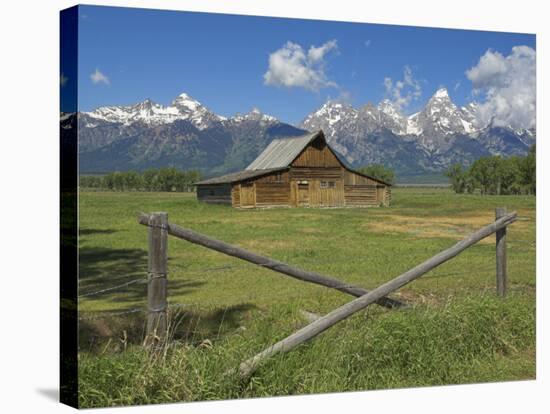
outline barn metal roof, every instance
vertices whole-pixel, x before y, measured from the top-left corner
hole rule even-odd
[[[288,167],[311,141],[318,137],[322,132],[318,130],[317,132],[298,137],[278,139],[274,139],[264,150],[246,169],[247,171],[254,170],[262,170],[267,169]]]
[[[241,181],[257,177],[277,171],[285,170],[287,167],[281,168],[276,168],[257,170],[245,170],[216,177],[198,182],[194,183],[197,185],[206,184],[227,184]]]

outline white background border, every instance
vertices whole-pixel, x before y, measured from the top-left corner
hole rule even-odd
[[[58,370],[58,251],[59,200],[58,179],[59,146],[58,141],[59,97],[59,10],[76,4],[68,1],[54,0],[39,1],[9,0],[2,3],[0,15],[1,47],[0,145],[1,215],[1,292],[0,377],[2,381],[0,404],[1,412],[69,412],[73,409],[57,404]],[[218,402],[176,404],[101,410],[104,412],[163,412],[207,413],[221,411],[228,413],[313,411],[330,412],[347,410],[422,413],[496,412],[501,413],[543,412],[549,409],[548,359],[541,353],[548,333],[543,330],[543,321],[548,321],[547,293],[543,275],[549,268],[542,248],[548,248],[548,215],[541,214],[548,201],[548,168],[542,160],[549,160],[543,119],[544,97],[549,95],[545,75],[550,72],[547,41],[549,35],[548,12],[543,1],[520,0],[512,1],[379,1],[373,2],[345,0],[332,1],[246,0],[217,1],[213,0],[147,0],[107,1],[86,3],[95,4],[195,11],[203,11],[362,22],[537,33],[537,152],[538,174],[537,217],[537,380],[497,384],[468,385]]]

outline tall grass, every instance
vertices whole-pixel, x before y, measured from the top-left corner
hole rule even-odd
[[[126,351],[102,353],[81,351],[79,365],[79,399],[82,407],[111,406],[300,394],[507,380],[533,378],[535,371],[534,351],[535,347],[535,306],[529,295],[515,293],[502,301],[491,294],[456,298],[436,306],[418,306],[410,310],[390,311],[374,307],[347,320],[286,355],[279,355],[266,362],[249,381],[243,383],[233,374],[224,374],[242,361],[305,324],[297,304],[274,306],[269,311],[248,310],[247,329],[236,326],[204,334],[191,335],[174,342],[161,356],[152,357],[137,345],[130,345]],[[190,322],[184,319],[180,326]]]

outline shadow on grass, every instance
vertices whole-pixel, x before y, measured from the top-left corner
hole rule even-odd
[[[108,289],[131,282],[137,279],[146,279],[147,265],[147,252],[142,249],[112,249],[100,247],[80,247],[79,252],[79,295],[87,296],[104,289]],[[117,298],[135,302],[144,298],[146,293],[146,286],[142,283],[134,283],[121,289],[99,294],[102,299],[113,300]],[[90,298],[96,297],[93,294]]]
[[[84,236],[98,234],[112,234],[116,232],[117,232],[117,230],[109,229],[79,229],[79,234],[80,236]]]
[[[101,312],[79,312],[79,346],[82,351],[102,352],[106,350],[115,351],[123,349],[129,345],[142,343],[145,329],[147,293],[147,253],[146,249],[122,248],[90,247],[86,245],[86,236],[79,247],[79,295],[81,299],[92,302],[96,300],[102,301]],[[171,326],[170,333],[172,340],[193,343],[207,339],[213,340],[239,327],[242,315],[255,307],[246,303],[224,308],[204,310],[196,306],[192,308],[180,303],[171,304],[175,307],[168,308]],[[168,276],[168,298],[175,295],[180,299],[206,283],[202,281],[181,279],[173,280]],[[116,231],[103,229],[84,229],[79,233],[84,236],[97,234],[108,235]],[[136,312],[116,314],[134,309]]]
[[[115,249],[99,247],[88,247],[84,246],[79,248],[79,296],[84,297],[88,300],[100,299],[115,304],[127,303],[128,306],[115,306],[111,309],[103,307],[104,311],[109,312],[126,310],[136,306],[136,302],[145,304],[147,296],[147,251],[143,249]],[[180,296],[188,294],[207,282],[191,280],[173,280],[168,276],[168,294]]]
[[[171,341],[183,342],[192,345],[198,345],[207,339],[213,342],[220,339],[239,328],[246,313],[256,308],[254,304],[244,303],[223,308],[219,308],[211,310],[191,309],[182,308],[169,310],[169,335]],[[115,316],[97,317],[93,319],[82,319],[79,324],[79,350],[95,353],[120,352],[128,346],[142,344],[145,335],[146,311]]]

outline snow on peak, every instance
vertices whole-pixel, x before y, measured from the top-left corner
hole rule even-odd
[[[445,88],[441,88],[437,90],[434,95],[435,98],[449,98],[448,90]]]
[[[202,105],[202,104],[185,93],[183,93],[176,97],[172,103],[172,106],[183,108],[187,109],[191,111],[195,111],[203,106]]]
[[[249,121],[249,120],[269,122],[276,122],[277,118],[267,114],[263,114],[259,108],[254,107],[246,114],[237,113],[234,117],[229,118],[235,122]]]
[[[209,126],[212,122],[226,119],[211,112],[199,102],[191,97],[187,93],[182,93],[174,99],[170,106],[164,106],[154,102],[148,98],[137,104],[121,106],[107,106],[98,108],[90,112],[85,112],[89,117],[107,122],[118,123],[125,125],[129,125],[135,122],[141,122],[152,125],[156,125],[172,123],[179,120],[188,120],[199,129],[203,129]],[[86,126],[91,128],[97,125],[89,122]]]
[[[379,103],[378,108],[381,111],[387,114],[396,114],[398,111],[394,103],[388,99],[385,99]]]

